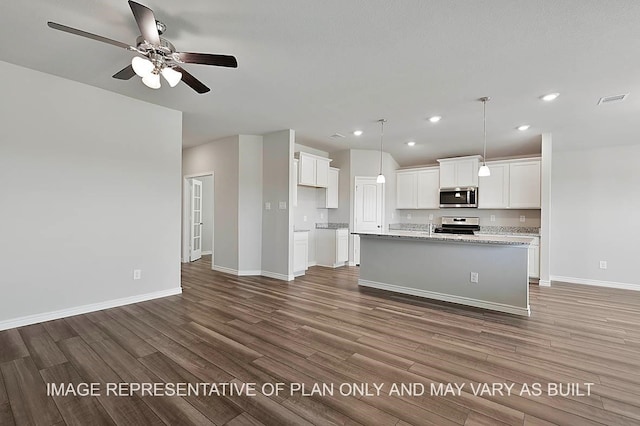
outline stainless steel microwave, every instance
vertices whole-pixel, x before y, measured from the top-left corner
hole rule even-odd
[[[478,192],[477,187],[458,187],[454,188],[440,188],[440,208],[477,208],[477,198]]]

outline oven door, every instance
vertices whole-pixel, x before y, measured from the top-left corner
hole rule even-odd
[[[467,187],[463,188],[444,188],[440,190],[440,208],[457,208],[461,207],[472,208],[477,208],[477,188],[473,187]]]

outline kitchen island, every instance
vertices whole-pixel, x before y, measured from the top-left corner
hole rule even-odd
[[[359,285],[477,307],[519,315],[529,316],[528,249],[533,238],[505,236],[433,234],[409,231],[392,231],[385,233],[356,233],[360,238],[360,268]]]

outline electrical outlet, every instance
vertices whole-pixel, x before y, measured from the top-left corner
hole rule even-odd
[[[287,205],[286,201],[280,201],[279,204],[279,209],[284,210],[286,210],[287,206]]]
[[[524,222],[526,221],[526,217],[523,215],[521,215],[519,219],[521,221],[519,222]]]
[[[495,222],[496,218],[495,215],[490,215],[490,220],[491,222]]]
[[[307,215],[303,216],[303,221],[306,222],[307,222],[307,216],[305,216]]]
[[[324,219],[324,213],[320,213],[320,219]]]
[[[392,212],[391,217],[393,219],[395,219],[395,214],[396,213]]]
[[[428,219],[429,221],[433,221],[434,216],[433,214],[429,214]]]
[[[269,202],[265,202],[265,210],[271,210],[271,203]]]
[[[137,269],[133,270],[133,279],[136,280],[140,280],[141,278],[141,271],[140,269]]]
[[[471,272],[470,275],[470,282],[473,283],[478,283],[479,281],[479,276],[477,272]]]
[[[599,268],[602,269],[607,269],[607,261],[601,260],[599,263]]]
[[[412,217],[412,216],[409,212],[407,215],[407,219],[411,219]]]

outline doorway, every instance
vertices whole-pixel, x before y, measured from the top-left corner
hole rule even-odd
[[[199,260],[203,255],[211,255],[213,265],[214,245],[214,177],[213,172],[185,176],[183,187],[183,228],[182,259],[183,263]]]
[[[354,206],[354,232],[382,232],[384,229],[384,207],[385,203],[384,198],[384,184],[376,182],[377,177],[355,177]],[[353,235],[353,257],[355,266],[360,264],[360,237],[357,235]]]

